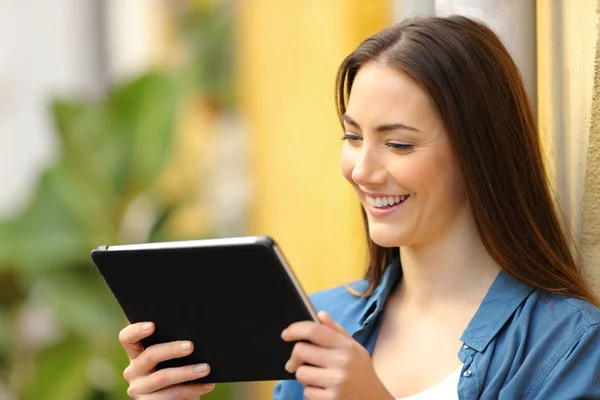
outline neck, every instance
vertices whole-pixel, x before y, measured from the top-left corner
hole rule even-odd
[[[402,264],[403,275],[399,290],[399,294],[407,304],[423,309],[437,308],[441,305],[444,309],[450,305],[465,305],[480,304],[500,270],[500,268],[487,251],[479,238],[474,222],[469,214],[459,219],[455,227],[438,239],[427,244],[404,246],[400,248],[400,256]]]

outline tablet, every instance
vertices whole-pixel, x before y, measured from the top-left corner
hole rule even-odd
[[[157,369],[201,363],[209,363],[212,372],[206,377],[193,381],[211,383],[295,379],[284,367],[291,354],[294,343],[284,342],[279,335],[292,322],[307,320],[318,321],[315,311],[275,242],[267,236],[248,237],[110,246],[102,246],[91,252],[92,259],[130,322],[153,321],[156,327],[155,333],[141,342],[145,348],[154,344],[179,340],[191,340],[194,344],[194,352],[189,356],[160,363]]]

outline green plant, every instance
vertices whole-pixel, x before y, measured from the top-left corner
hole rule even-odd
[[[233,81],[234,52],[232,22],[232,5],[225,2],[214,4],[207,4],[202,1],[196,1],[180,0],[179,9],[185,12],[176,13],[181,36],[188,56],[188,61],[180,73],[185,80],[186,86],[203,97],[205,101],[217,110],[231,109],[235,103]]]
[[[0,382],[16,399],[57,400],[75,400],[126,399],[126,384],[121,374],[128,361],[117,340],[117,333],[127,323],[119,307],[90,261],[89,250],[101,244],[168,239],[163,230],[164,223],[176,205],[159,203],[155,183],[169,157],[171,138],[182,97],[176,78],[164,72],[151,72],[111,90],[103,100],[97,102],[55,101],[51,106],[59,137],[59,158],[43,173],[31,202],[22,214],[11,220],[0,223]],[[213,398],[228,398],[226,386]]]
[[[0,223],[0,398],[7,393],[18,400],[81,400],[126,399],[126,384],[121,375],[128,361],[117,340],[117,333],[127,322],[112,295],[91,263],[89,252],[97,245],[167,240],[171,238],[165,227],[170,217],[186,199],[179,199],[168,204],[158,194],[157,180],[170,156],[171,142],[181,103],[194,99],[207,105],[217,114],[233,106],[232,20],[230,6],[200,0],[177,0],[169,3],[178,38],[185,50],[185,61],[170,72],[153,71],[114,87],[99,101],[53,101],[51,109],[58,136],[59,157],[41,175],[34,194],[23,213]],[[215,392],[202,398],[215,400],[231,398],[231,386],[219,384]]]

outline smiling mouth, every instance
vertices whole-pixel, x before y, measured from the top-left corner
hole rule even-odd
[[[382,209],[390,208],[400,204],[407,200],[411,195],[398,195],[396,196],[390,196],[376,197],[366,196],[367,201],[370,206],[375,208]]]

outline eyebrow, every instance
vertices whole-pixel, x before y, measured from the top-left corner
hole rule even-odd
[[[376,132],[386,132],[396,130],[408,130],[413,131],[420,132],[418,129],[401,123],[393,123],[380,125],[376,128]],[[358,129],[361,129],[360,125],[352,118],[348,114],[344,113],[342,117],[344,121]]]

